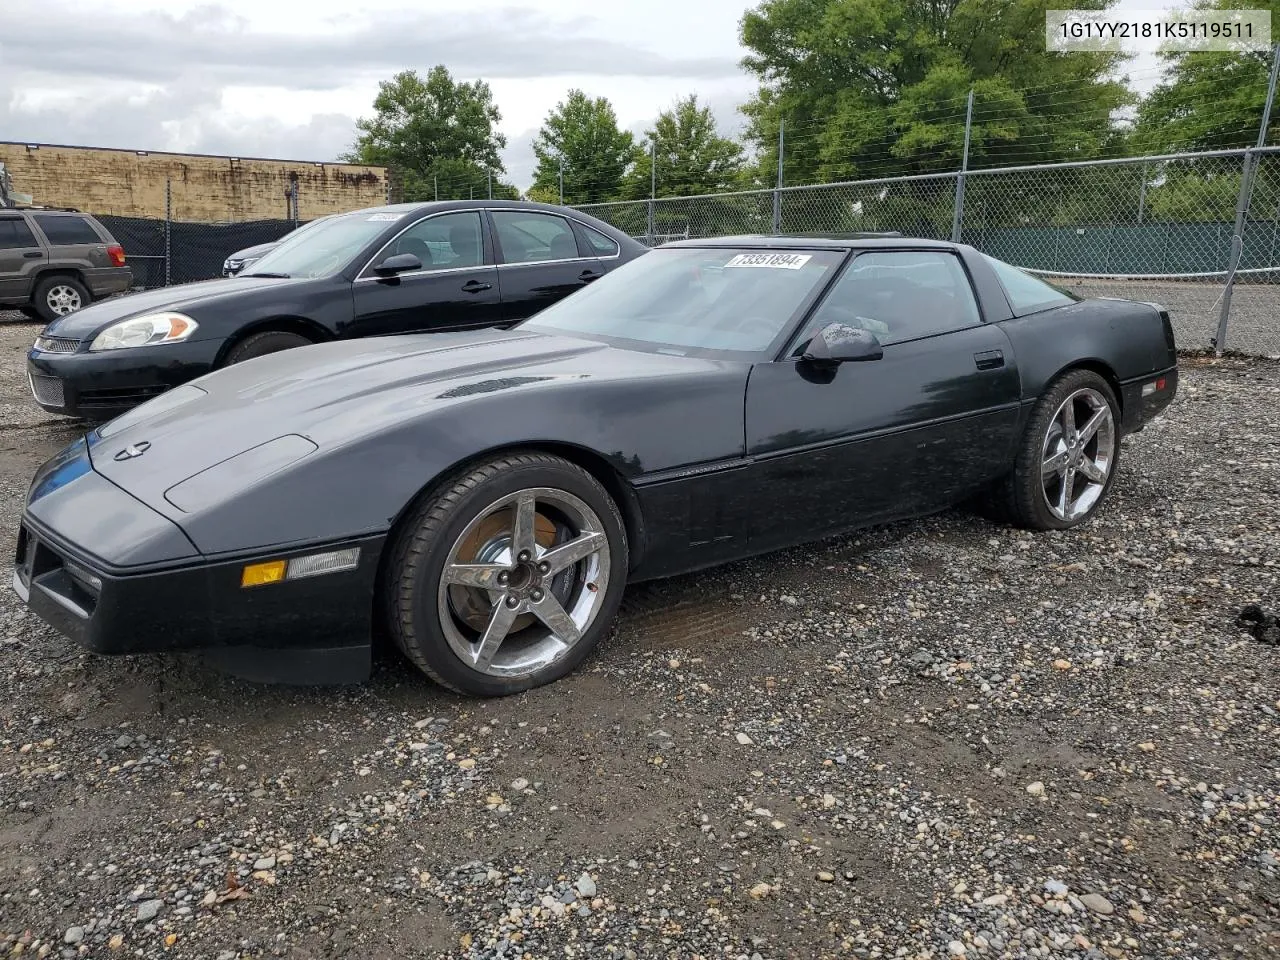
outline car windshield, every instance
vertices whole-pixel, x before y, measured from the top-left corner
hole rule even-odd
[[[254,263],[252,269],[241,276],[282,276],[311,278],[332,276],[348,265],[369,243],[386,229],[391,222],[400,219],[400,214],[371,211],[361,211],[355,213],[331,216],[287,235],[276,247]]]
[[[844,255],[834,251],[781,249],[721,248],[661,248],[649,252],[603,276],[584,289],[552,305],[519,325],[523,329],[588,337],[631,348],[680,355],[723,354],[758,354],[769,350],[787,330]]]

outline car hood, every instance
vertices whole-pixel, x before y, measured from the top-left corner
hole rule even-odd
[[[183,509],[173,487],[235,457],[239,473],[275,472],[303,458],[354,443],[387,428],[506,390],[515,404],[528,403],[528,392],[562,388],[585,380],[655,378],[676,372],[693,373],[707,361],[621,350],[591,341],[516,330],[484,330],[467,332],[340,341],[275,353],[219,370],[174,389],[91,432],[88,439],[94,469],[143,500],[167,512],[173,506]]]
[[[242,260],[259,258],[278,246],[278,242],[270,242],[256,245],[236,251],[228,256],[227,260]]]
[[[191,283],[135,293],[100,301],[51,322],[43,332],[45,336],[84,340],[96,335],[109,325],[123,319],[160,311],[176,311],[189,313],[199,321],[201,308],[217,303],[223,304],[241,297],[257,295],[268,287],[295,285],[311,282],[304,278],[232,277]]]

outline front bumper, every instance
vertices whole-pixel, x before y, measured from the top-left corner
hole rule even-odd
[[[50,353],[33,347],[28,353],[28,383],[37,404],[48,413],[105,421],[211,370],[223,341],[203,340],[193,342],[102,352]]]
[[[371,644],[373,596],[382,536],[271,554],[217,561],[207,560],[133,570],[110,567],[36,521],[28,512],[21,520],[12,583],[13,589],[28,607],[52,627],[85,648],[98,654],[127,654],[239,648],[299,654],[306,651],[362,649],[367,653]],[[247,588],[240,586],[244,565],[267,559],[281,559],[351,546],[361,547],[359,566],[352,570]]]

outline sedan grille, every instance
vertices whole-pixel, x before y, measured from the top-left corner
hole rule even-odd
[[[32,392],[36,399],[40,404],[57,407],[64,407],[64,389],[63,382],[58,378],[33,374],[29,374],[29,380]]]
[[[48,337],[40,336],[35,339],[35,348],[43,352],[59,354],[68,354],[76,352],[80,341],[72,338]]]

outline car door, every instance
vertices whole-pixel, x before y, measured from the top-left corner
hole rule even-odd
[[[375,255],[353,283],[353,322],[343,335],[355,337],[454,330],[495,325],[500,319],[501,301],[491,242],[482,215],[477,209],[433,214],[416,222],[397,234]],[[388,278],[377,275],[375,267],[384,260],[397,254],[414,254],[423,266]]]
[[[494,209],[489,212],[498,251],[504,323],[513,323],[526,318],[585,286],[603,273],[599,259],[579,249],[578,238],[568,218],[547,212],[510,209]]]
[[[30,216],[37,230],[42,233],[49,249],[50,259],[58,264],[86,269],[101,269],[113,266],[107,247],[107,243],[86,217],[75,214],[74,213],[34,213]]]
[[[47,253],[21,215],[0,213],[0,300],[16,300],[29,298],[32,289],[34,276],[47,261]]]
[[[1009,340],[998,325],[984,323],[967,272],[954,252],[936,250],[863,251],[852,259],[781,359],[753,367],[746,396],[746,450],[754,462],[752,485],[764,495],[753,526],[755,548],[766,549],[815,538],[866,524],[922,514],[947,507],[997,477],[1010,463],[1019,407],[1020,383]],[[871,330],[883,344],[883,357],[822,370],[799,358],[807,341],[831,321]]]

